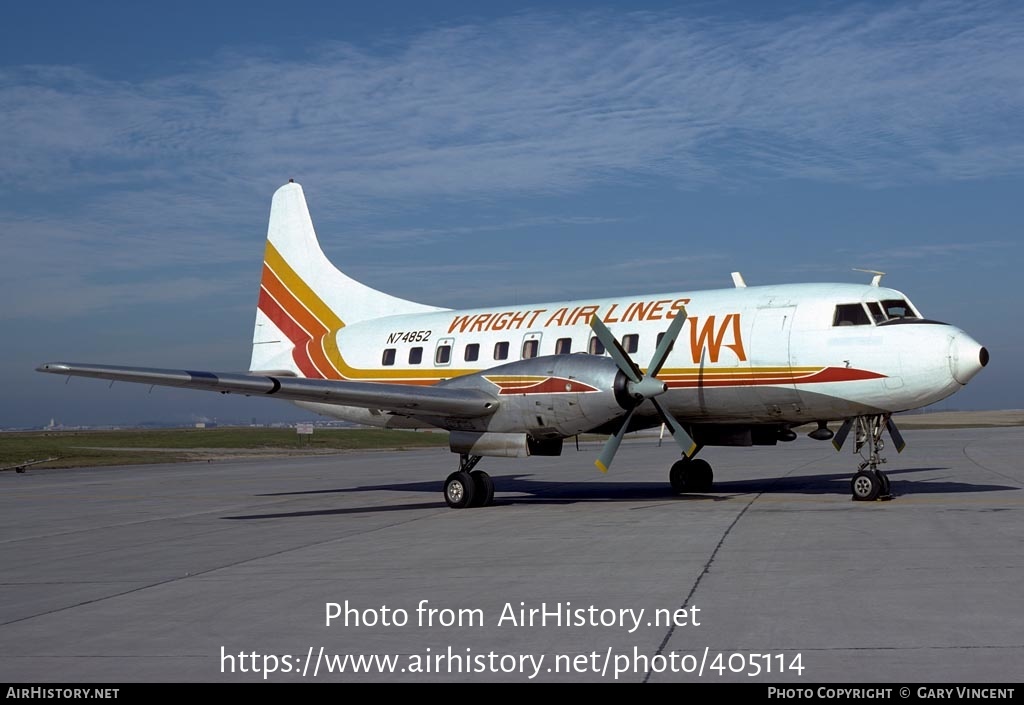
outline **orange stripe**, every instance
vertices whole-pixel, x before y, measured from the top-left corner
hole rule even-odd
[[[264,313],[289,339],[293,343],[292,357],[301,372],[308,378],[317,378],[321,376],[319,372],[309,359],[304,341],[308,339],[308,334],[297,324],[287,314],[270,295],[265,288],[261,287],[258,306]]]
[[[265,251],[265,264],[279,279],[281,283],[292,295],[322,326],[325,333],[317,337],[316,345],[317,357],[329,366],[324,369],[331,378],[347,378],[340,368],[345,366],[336,340],[337,332],[346,325],[335,313],[301,278],[288,264],[269,241]]]
[[[344,327],[344,323],[315,293],[286,262],[273,246],[268,241],[265,256],[265,263],[277,276],[283,284],[322,324],[326,330],[337,330]]]
[[[298,354],[304,357],[316,370],[315,378],[325,378],[324,370],[331,369],[324,359],[318,360],[310,353],[316,350],[310,348],[310,342],[313,338],[313,333],[317,331],[319,324],[310,322],[309,317],[301,315],[302,308],[292,301],[286,292],[274,291],[272,278],[268,278],[263,287],[270,298],[276,302],[280,309],[294,325],[295,329],[302,331],[303,335],[299,338],[293,340],[294,344],[293,357]]]
[[[321,377],[340,380],[341,376],[326,355],[320,342],[325,336],[332,334],[302,303],[298,301],[270,269],[265,267],[263,276],[264,286],[267,290],[288,314],[294,320],[309,333],[303,342],[307,354],[321,373]]]

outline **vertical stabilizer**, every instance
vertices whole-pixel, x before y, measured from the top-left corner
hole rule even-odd
[[[337,332],[343,327],[360,321],[391,315],[442,310],[391,296],[353,280],[335,267],[323,253],[317,239],[301,186],[290,182],[277,190],[272,201],[256,317],[250,370],[288,371],[302,377],[319,378],[344,378],[343,365],[336,342]]]

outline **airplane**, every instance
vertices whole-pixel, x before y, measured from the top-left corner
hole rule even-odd
[[[459,456],[458,468],[443,483],[443,498],[452,509],[492,504],[494,481],[476,466],[482,457],[558,456],[566,439],[592,433],[609,435],[594,465],[606,473],[626,433],[665,425],[683,454],[669,469],[669,483],[674,493],[706,493],[713,489],[711,465],[695,455],[705,447],[767,445],[796,440],[795,427],[816,422],[811,439],[832,441],[838,452],[852,429],[862,459],[850,482],[853,500],[869,501],[890,496],[888,477],[881,471],[884,430],[901,452],[905,444],[891,415],[938,402],[964,387],[989,361],[989,352],[960,328],[925,318],[902,292],[881,286],[878,272],[869,284],[811,283],[748,287],[739,273],[733,273],[733,288],[451,310],[397,298],[349,278],[328,260],[319,244],[301,186],[290,179],[272,198],[248,373],[229,373],[54,362],[37,367],[40,372],[285,399],[317,414],[382,428],[436,428],[448,430],[450,450]]]
[[[36,460],[29,460],[11,465],[0,467],[0,472],[8,471],[12,470],[19,474],[25,473],[29,467],[40,464],[60,459],[60,455],[48,458]]]

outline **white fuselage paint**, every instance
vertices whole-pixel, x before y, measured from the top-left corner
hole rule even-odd
[[[659,336],[684,307],[688,318],[658,378],[669,384],[669,391],[658,399],[675,415],[693,422],[760,423],[796,423],[910,409],[930,405],[954,393],[984,365],[976,360],[982,347],[955,326],[933,323],[834,325],[836,306],[907,298],[897,290],[876,286],[844,284],[795,284],[459,310],[445,310],[374,318],[343,327],[336,335],[346,377],[357,380],[430,384],[518,360],[535,344],[535,355],[554,355],[568,338],[572,353],[587,352],[593,335],[588,323],[592,315],[600,316],[621,343],[636,335],[637,350],[629,355],[643,368],[652,356]],[[300,402],[300,406],[333,417],[376,426],[420,426],[424,424],[373,410]],[[447,363],[437,354],[441,346],[451,346]],[[422,348],[420,363],[409,362],[415,348]],[[507,342],[508,356],[502,360],[494,355]],[[639,411],[655,413],[649,403]],[[467,355],[476,346],[476,360]]]

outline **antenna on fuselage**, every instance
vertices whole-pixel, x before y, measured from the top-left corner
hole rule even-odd
[[[853,271],[868,273],[874,275],[871,281],[871,286],[877,287],[880,286],[880,282],[885,273],[880,271],[857,268],[853,268]]]

